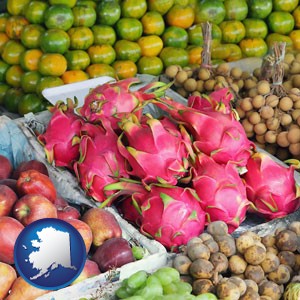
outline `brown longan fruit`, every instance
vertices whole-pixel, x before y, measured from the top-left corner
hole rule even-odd
[[[235,79],[237,79],[241,78],[242,74],[242,72],[243,72],[241,68],[237,67],[233,67],[230,71],[230,76]]]
[[[181,69],[182,68],[178,65],[171,65],[167,67],[166,67],[165,71],[165,75],[170,78],[173,79],[174,79],[176,75]]]
[[[213,79],[209,79],[205,81],[204,84],[204,90],[209,91],[213,91],[214,89],[214,85],[215,87],[216,81]]]
[[[288,111],[293,108],[293,104],[294,104],[292,99],[290,97],[286,96],[284,97],[282,97],[279,101],[278,107],[283,111]]]
[[[188,78],[188,73],[186,71],[182,70],[181,70],[176,74],[175,78],[175,82],[180,83],[178,84],[183,84],[183,82],[185,82]]]
[[[275,112],[274,113],[274,109],[271,107],[267,105],[266,105],[262,107],[261,106],[260,113],[261,117],[264,119],[269,119],[273,117]]]
[[[265,96],[259,95],[255,95],[257,96],[253,97],[252,102],[252,104],[255,109],[260,109],[264,104],[265,106],[266,101],[264,97]]]
[[[293,53],[289,52],[285,54],[284,61],[285,62],[288,64],[290,64],[294,61],[292,60],[295,60],[295,55]]]
[[[201,67],[198,72],[198,79],[205,81],[209,79],[211,76],[211,74],[209,70],[203,67]]]
[[[267,130],[266,124],[262,122],[259,123],[254,125],[253,130],[257,135],[263,135]]]
[[[247,79],[251,76],[249,72],[247,71],[243,71],[241,77],[241,79],[245,80],[246,79]]]
[[[202,80],[197,80],[196,83],[197,83],[196,90],[201,93],[204,91],[204,81]]]
[[[259,135],[256,134],[255,137],[256,141],[261,144],[265,144],[266,140],[265,142],[265,134]]]
[[[283,113],[285,114],[281,115],[280,120],[280,124],[283,126],[289,126],[292,122],[293,120],[291,115],[287,113]]]
[[[289,91],[288,95],[294,102],[298,100],[300,100],[300,89],[298,88],[293,88]]]
[[[278,119],[278,118],[273,117],[266,120],[266,125],[269,131],[270,130],[274,130],[274,131],[278,129],[280,127],[280,123]]]
[[[248,96],[252,98],[253,98],[258,95],[256,87],[254,87],[248,90]]]
[[[245,80],[244,85],[245,89],[250,90],[252,88],[256,87],[256,82],[257,81],[253,80],[253,78],[249,78]]]
[[[276,131],[270,130],[268,130],[265,134],[265,140],[267,143],[272,144],[276,143],[277,138],[277,134]]]
[[[296,60],[294,60],[291,64],[289,70],[290,74],[296,74],[300,73],[300,62]]]
[[[183,86],[186,91],[191,92],[195,91],[197,87],[197,83],[195,79],[193,78],[188,78],[185,82],[184,80]]]
[[[271,89],[270,86],[269,82],[265,80],[262,80],[258,82],[257,86],[257,90],[258,94],[263,95],[269,94]]]
[[[225,62],[226,63],[223,63],[219,64],[216,68],[216,72],[219,74],[225,75],[229,73],[230,71],[230,66],[229,64]]]
[[[295,109],[300,109],[300,100],[298,100],[294,102],[293,107]]]
[[[261,69],[259,66],[257,69],[256,67],[253,71],[253,74],[256,78],[260,78],[261,74]]]
[[[289,146],[290,143],[289,142],[287,138],[287,136],[288,132],[286,131],[280,131],[282,132],[278,133],[277,138],[277,143],[279,146],[284,148]]]
[[[300,144],[299,142],[297,143],[293,143],[289,145],[289,151],[293,156],[297,156],[300,155]]]
[[[189,95],[188,91],[186,91],[186,89],[182,87],[178,87],[176,90],[176,92],[180,95],[185,98],[187,98]]]
[[[259,113],[255,111],[251,111],[250,115],[248,117],[249,122],[254,125],[260,123],[261,121],[261,117]]]
[[[247,98],[243,98],[240,103],[240,108],[245,111],[245,112],[250,111],[253,109],[252,100],[250,97],[245,97]]]
[[[295,143],[299,143],[300,141],[300,128],[296,125],[295,127],[289,128],[287,136],[287,138],[291,144]]]
[[[279,102],[279,97],[277,95],[273,94],[272,95],[268,95],[266,98],[266,105],[267,105],[273,108],[277,106]]]
[[[242,119],[245,117],[245,111],[240,108],[241,107],[236,107],[235,109],[238,114],[239,118]]]
[[[282,85],[286,91],[290,91],[293,87],[292,82],[291,80],[287,80],[283,82]]]
[[[297,74],[293,75],[293,76],[291,80],[292,80],[292,82],[293,87],[299,88],[300,86],[300,74]]]

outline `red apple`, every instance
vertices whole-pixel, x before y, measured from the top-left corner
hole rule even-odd
[[[55,205],[44,196],[39,194],[27,194],[18,199],[15,204],[12,210],[13,216],[25,226],[37,220],[44,218],[57,218],[57,211]]]
[[[0,154],[0,179],[5,179],[10,177],[13,171],[13,167],[12,164],[9,159],[5,156]]]
[[[4,299],[7,295],[13,283],[17,277],[16,271],[15,270],[11,265],[1,262],[0,263],[0,299]]]
[[[24,228],[24,227],[19,221],[12,217],[6,216],[0,217],[0,261],[9,264],[13,264],[14,262],[14,246],[17,238],[20,233]]]
[[[24,279],[20,276],[14,281],[14,282],[11,288],[11,290],[9,294],[5,299],[6,300],[21,300],[19,299],[26,300],[33,300],[37,298],[50,292],[50,291],[43,289],[38,288],[30,284]]]
[[[115,237],[122,237],[122,230],[120,225],[115,217],[112,213],[107,210],[100,208],[89,208],[82,216],[81,220],[88,224],[92,230],[93,236],[93,245],[96,247],[100,246],[105,240]]]
[[[29,171],[25,171],[20,174],[18,179],[17,180],[17,188],[19,196],[22,196],[28,194],[40,194],[44,196],[54,203],[55,199],[57,198],[57,194],[56,189],[53,182],[52,181],[49,177],[38,171],[34,170],[27,170]]]
[[[69,203],[62,197],[58,195],[57,195],[56,199],[54,201],[55,206],[58,207],[64,207],[69,205]]]
[[[10,215],[12,208],[15,202],[16,202],[18,198],[15,192],[9,186],[3,185],[0,184],[0,216],[6,216]]]
[[[31,170],[36,170],[46,175],[47,176],[49,176],[49,174],[48,170],[46,166],[43,162],[33,159],[34,160],[25,161],[21,162],[15,169],[13,172],[11,177],[17,180],[21,172]]]
[[[79,275],[71,284],[72,285],[73,285],[88,278],[101,274],[101,272],[99,268],[97,263],[91,260],[87,259],[85,263],[84,267],[82,271]]]
[[[88,253],[92,244],[93,236],[92,231],[88,224],[78,219],[65,219],[65,221],[72,225],[72,226],[76,228],[81,235],[85,244],[86,250],[87,254]]]
[[[111,238],[107,240],[101,245],[97,248],[91,259],[97,263],[101,271],[101,272],[105,272],[111,269],[120,267],[128,263],[135,261],[131,247],[128,241],[120,236],[116,238]]]
[[[63,220],[70,219],[79,219],[81,215],[80,214],[79,210],[72,206],[68,205],[69,206],[61,207],[56,207],[57,209],[57,216],[58,218]]]
[[[17,185],[16,187],[17,180],[15,179],[9,178],[5,178],[7,179],[2,179],[0,180],[0,184],[8,186],[17,194],[18,193],[17,190]]]

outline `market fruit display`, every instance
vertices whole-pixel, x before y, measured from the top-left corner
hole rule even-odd
[[[81,273],[71,285],[73,285],[86,279],[106,272],[142,258],[146,252],[143,246],[136,241],[132,243],[123,236],[123,228],[117,220],[115,215],[110,211],[100,208],[80,207],[70,204],[61,196],[56,194],[55,199],[51,199],[56,189],[52,182],[51,178],[44,174],[47,167],[43,162],[34,159],[21,162],[14,167],[5,155],[0,155],[0,160],[7,163],[0,164],[0,173],[5,175],[0,184],[0,280],[2,284],[0,291],[1,299],[33,299],[50,291],[37,288],[31,285],[16,273],[14,266],[14,247],[18,236],[25,227],[35,221],[45,218],[59,218],[71,224],[82,236],[85,246],[87,255],[85,264]],[[24,187],[23,178],[28,178],[29,187]],[[41,193],[48,190],[50,181],[52,185],[50,189],[53,193]],[[10,183],[9,179],[15,181],[14,185]],[[138,251],[140,255],[134,255]],[[97,239],[97,243],[92,242]]]
[[[157,240],[171,251],[176,251],[191,238],[200,234],[211,221],[222,220],[228,224],[229,232],[233,232],[245,219],[247,213],[257,213],[267,220],[287,215],[299,208],[299,186],[294,177],[296,166],[292,160],[289,167],[280,164],[271,156],[256,149],[255,143],[250,140],[231,105],[234,97],[229,88],[221,88],[205,96],[191,95],[184,104],[166,96],[165,91],[171,85],[161,82],[147,83],[135,89],[128,89],[141,81],[135,77],[112,82],[108,82],[91,89],[85,97],[81,107],[76,107],[76,103],[69,98],[64,102],[60,101],[50,110],[52,114],[45,132],[39,134],[38,139],[44,148],[48,161],[54,165],[64,166],[75,176],[88,197],[92,198],[101,207],[115,205],[124,218],[137,226],[143,234]],[[61,127],[57,120],[64,120],[65,126],[64,136],[57,135],[58,130],[53,130],[54,126]],[[72,155],[61,165],[60,157],[67,147]],[[278,182],[284,183],[287,189],[278,191]],[[155,108],[147,113],[143,113],[148,104]],[[227,201],[230,194],[231,202]]]
[[[133,2],[129,1],[74,1],[71,6],[68,2],[38,1],[25,1],[21,5],[18,0],[7,0],[7,12],[1,14],[0,43],[1,63],[8,65],[3,71],[1,83],[8,85],[7,89],[14,88],[33,95],[23,100],[26,95],[21,95],[11,106],[8,101],[0,102],[8,111],[22,115],[26,113],[42,111],[48,104],[42,96],[42,89],[85,80],[105,75],[120,79],[133,77],[138,73],[159,76],[168,65],[177,64],[183,67],[201,63],[201,54],[204,44],[202,25],[207,21],[213,24],[211,52],[214,62],[238,60],[245,57],[264,57],[275,42],[285,41],[289,50],[299,50],[299,1],[295,0],[284,4],[279,0],[271,1],[253,0],[249,1],[225,0],[203,0],[178,2],[170,0],[167,4],[158,0]],[[23,78],[29,76],[27,72],[36,72],[40,75],[31,86]]]

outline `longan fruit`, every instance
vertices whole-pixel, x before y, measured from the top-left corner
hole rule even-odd
[[[230,76],[235,79],[239,79],[242,75],[242,71],[243,72],[241,68],[237,67],[233,67],[230,71]]]
[[[174,79],[176,75],[181,69],[182,68],[178,65],[171,65],[167,67],[166,67],[165,71],[165,75],[170,78],[173,79]]]
[[[292,80],[292,82],[293,87],[299,88],[300,86],[300,74],[297,74],[293,75],[293,76],[291,80]]]
[[[265,139],[264,134],[262,135],[257,135],[256,133],[255,137],[256,141],[261,144],[265,144]]]
[[[296,109],[292,110],[291,115],[294,121],[298,120],[297,119],[300,115],[300,108],[298,109]]]
[[[300,73],[300,62],[296,60],[294,60],[291,64],[289,70],[290,74],[296,74]]]
[[[230,70],[230,66],[229,64],[224,62],[224,63],[219,64],[216,68],[216,72],[219,74],[228,74]]]
[[[211,76],[211,74],[209,70],[205,68],[201,67],[198,72],[198,79],[205,81],[209,79]]]
[[[250,115],[248,117],[249,122],[254,125],[259,123],[261,122],[261,118],[259,113],[255,111],[251,111]]]
[[[269,95],[267,96],[265,102],[266,100],[266,105],[267,105],[273,108],[277,106],[279,102],[279,97],[277,95],[273,94],[274,95]]]
[[[234,84],[230,84],[232,85],[230,86],[232,90],[236,93],[240,92],[239,91],[239,88],[237,84],[233,83]]]
[[[264,119],[269,119],[273,117],[275,112],[274,113],[274,109],[271,107],[267,105],[266,105],[262,107],[261,106],[260,113],[261,117]]]
[[[261,75],[261,69],[259,66],[257,69],[256,67],[253,71],[253,75],[257,78],[259,78]]]
[[[204,84],[204,89],[207,91],[213,91],[214,89],[214,85],[215,87],[216,81],[213,79],[209,79],[205,81]]]
[[[293,87],[292,82],[291,80],[287,80],[283,82],[282,85],[286,91],[290,91]]]
[[[286,113],[282,115],[281,114],[280,120],[280,124],[283,126],[289,126],[292,122],[293,120],[291,115]]]
[[[285,148],[289,146],[290,143],[289,142],[287,138],[287,136],[288,132],[286,131],[280,131],[282,132],[278,133],[277,138],[277,144],[281,147]]]
[[[245,80],[246,79],[247,79],[251,76],[249,72],[247,71],[243,71],[241,77],[241,79]]]
[[[292,60],[295,60],[295,55],[293,53],[289,52],[290,53],[286,53],[284,58],[284,62],[288,64],[290,64],[294,61]]]
[[[201,96],[201,93],[200,92],[196,90],[197,91],[193,91],[191,94],[191,95],[196,96]]]
[[[300,100],[298,100],[294,102],[293,107],[295,109],[300,109]]]
[[[293,108],[293,104],[294,104],[292,99],[290,97],[286,96],[284,97],[282,97],[279,101],[278,107],[283,111],[286,111],[284,112],[291,110]]]
[[[184,81],[183,85],[184,89],[188,92],[192,92],[196,90],[197,86],[197,83],[195,79],[193,78],[189,78],[185,81]]]
[[[176,74],[175,78],[175,82],[180,83],[178,84],[183,84],[183,82],[185,82],[188,78],[188,73],[186,71],[182,70],[181,70]]]
[[[300,142],[300,128],[296,125],[298,127],[295,127],[289,128],[287,136],[287,138],[291,144],[298,143]]]
[[[185,98],[189,96],[188,90],[187,92],[186,89],[182,87],[178,87],[176,90],[176,92],[180,95]]]
[[[298,88],[292,88],[289,92],[288,96],[295,102],[295,101],[300,100],[300,89]]]
[[[196,90],[201,93],[204,91],[204,81],[202,80],[197,80],[196,84],[197,82]]]
[[[296,120],[296,122],[300,127],[300,116],[298,116]]]
[[[263,135],[267,130],[266,124],[262,122],[259,123],[254,125],[253,130],[257,135]]]
[[[186,66],[182,69],[187,72],[188,78],[192,77],[193,73],[194,70],[189,66]]]
[[[245,117],[245,111],[240,108],[241,107],[236,107],[235,109],[238,114],[239,118],[242,119]]]
[[[253,98],[258,95],[256,86],[252,88],[248,91],[248,96],[252,98]]]
[[[261,95],[255,95],[257,96],[253,97],[252,102],[252,104],[255,109],[260,109],[264,104],[265,106],[266,101],[264,97]]]
[[[270,86],[269,82],[265,80],[262,80],[258,82],[257,86],[257,90],[258,94],[263,95],[269,94],[271,89]]]
[[[250,123],[248,119],[243,119],[241,123],[242,123],[243,129],[244,127],[245,132],[253,133],[254,127],[254,125]]]
[[[280,123],[278,119],[279,118],[273,117],[266,120],[266,125],[269,131],[270,130],[274,130],[274,131],[278,129],[280,127]]]
[[[289,146],[289,152],[294,156],[300,155],[300,142],[296,143],[291,143]]]
[[[268,130],[265,134],[265,140],[267,143],[272,144],[276,143],[277,138],[277,134],[276,131],[270,130]]]
[[[245,89],[250,90],[252,88],[256,87],[256,82],[252,79],[254,78],[249,78],[245,80],[244,85]]]
[[[250,97],[245,97],[247,98],[243,98],[240,104],[240,108],[245,111],[245,112],[250,111],[253,109],[252,100]]]

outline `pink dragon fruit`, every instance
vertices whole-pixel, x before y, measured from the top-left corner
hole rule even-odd
[[[193,168],[193,173],[192,186],[196,191],[200,199],[200,204],[202,208],[206,213],[206,219],[207,223],[218,220],[224,221],[228,224],[229,232],[233,232],[245,219],[247,210],[250,204],[247,198],[246,189],[235,165],[229,162],[226,164],[218,164],[210,157],[204,154],[197,154],[195,165]]]
[[[275,161],[271,156],[263,152],[255,152],[250,158],[246,166],[248,171],[242,175],[245,183],[248,199],[253,203],[255,208],[251,210],[269,220],[282,217],[293,212],[300,207],[300,188],[295,181],[294,174],[295,170],[295,166],[292,165],[289,167],[284,166]]]
[[[144,201],[140,207],[142,216],[140,231],[144,234],[153,238],[161,243],[168,249],[174,251],[180,246],[186,244],[193,237],[197,236],[203,232],[205,223],[205,214],[199,204],[199,199],[196,193],[193,189],[176,186],[165,186],[153,185],[147,195],[138,194],[136,197],[143,196]]]
[[[98,124],[97,125],[89,123],[84,124],[82,128],[82,137],[79,145],[80,153],[80,157],[78,161],[74,163],[73,167],[76,175],[82,187],[86,192],[90,196],[95,200],[106,205],[111,205],[108,196],[114,192],[111,191],[106,194],[104,191],[104,187],[108,184],[115,182],[121,177],[129,177],[125,169],[125,159],[122,157],[117,148],[117,141],[118,137],[110,125],[110,121],[104,117],[102,120],[102,125]]]
[[[157,97],[164,94],[164,92],[168,86],[164,83],[160,82],[152,82],[135,91],[130,90],[131,86],[141,82],[137,77],[133,77],[113,82],[115,83],[110,82],[96,87],[91,90],[84,100],[84,105],[78,109],[78,113],[88,120],[90,122],[97,122],[99,118],[105,116],[111,121],[113,130],[118,129],[118,123],[122,117],[126,116],[129,113],[135,113],[139,119],[142,115],[142,110],[147,100]]]
[[[74,102],[70,99],[67,99],[67,105],[62,101],[58,101],[55,106],[50,108],[49,110],[52,114],[50,121],[45,132],[38,136],[38,140],[44,147],[47,159],[50,164],[54,163],[56,167],[66,167],[72,170],[73,163],[79,158],[79,151],[80,131],[84,121],[81,117],[75,114],[74,110],[77,104],[76,98]]]
[[[123,131],[118,140],[118,148],[121,154],[125,157],[128,162],[127,172],[132,176],[137,177],[142,180],[143,183],[148,184],[153,182],[157,182],[173,184],[177,184],[178,180],[186,175],[189,167],[189,163],[188,159],[190,155],[191,141],[189,136],[182,126],[180,131],[169,119],[165,118],[161,120],[146,116],[143,118],[141,124],[133,114],[131,118],[123,120],[121,127]]]
[[[211,109],[207,109],[199,110],[192,107],[188,107],[173,100],[167,97],[153,100],[152,102],[168,112],[171,117],[177,122],[184,125],[192,135],[194,140],[193,144],[196,150],[204,153],[212,157],[216,162],[226,164],[229,160],[241,168],[245,166],[255,146],[247,137],[244,129],[240,122],[235,117],[234,113],[225,113]]]

